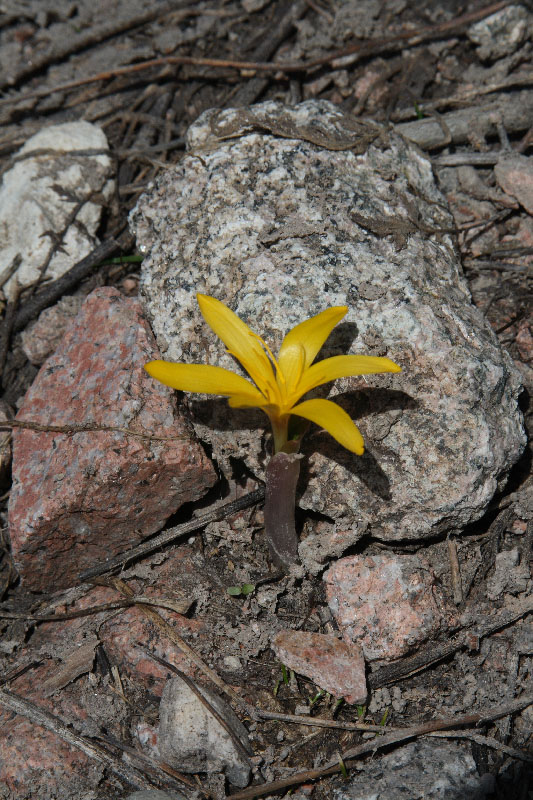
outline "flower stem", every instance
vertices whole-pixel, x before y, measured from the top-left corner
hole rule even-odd
[[[288,426],[290,415],[283,415],[282,417],[270,418],[274,440],[274,455],[282,451],[287,442],[288,436]]]
[[[265,531],[271,556],[275,565],[288,572],[291,565],[298,562],[298,539],[295,528],[295,496],[300,467],[301,454],[294,453],[276,452],[267,465],[266,472],[265,505],[264,509]]]

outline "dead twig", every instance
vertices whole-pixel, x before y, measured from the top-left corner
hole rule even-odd
[[[448,535],[447,540],[448,555],[450,564],[450,570],[453,595],[453,600],[456,605],[460,605],[463,601],[463,595],[461,573],[457,549],[456,541],[449,536]]]
[[[368,684],[371,689],[380,688],[404,679],[424,670],[466,648],[471,649],[473,644],[477,646],[479,640],[513,623],[527,614],[533,612],[533,597],[527,597],[515,603],[511,608],[497,613],[481,623],[477,627],[460,633],[450,641],[438,646],[433,645],[418,652],[414,657],[403,659],[398,663],[385,666],[372,672],[368,677]]]
[[[95,423],[84,423],[80,425],[51,425],[22,420],[7,420],[5,421],[0,421],[0,430],[14,428],[28,430],[36,432],[56,433],[72,435],[89,432],[116,432],[144,439],[156,441],[177,441],[186,440],[190,437],[181,436],[163,437],[134,430],[127,428],[99,425]]]
[[[0,379],[2,378],[5,367],[12,333],[13,333],[20,296],[22,292],[22,288],[17,282],[15,286],[15,290],[12,298],[7,305],[0,337]]]
[[[100,263],[122,251],[129,251],[136,241],[130,231],[125,231],[116,238],[109,238],[55,281],[51,282],[26,302],[16,315],[13,327],[14,332],[20,331],[43,310],[55,302],[91,273]]]
[[[506,129],[510,134],[525,130],[530,127],[533,110],[533,89],[521,89],[496,94],[487,104],[468,107],[443,114],[438,121],[433,118],[425,118],[410,122],[401,122],[394,125],[395,130],[424,149],[434,149],[443,147],[450,135],[454,144],[468,142],[473,130],[481,137],[497,135],[497,127],[492,118],[493,112],[500,112]],[[449,133],[443,132],[443,121]]]
[[[110,754],[101,747],[78,735],[59,718],[31,701],[5,689],[0,689],[0,705],[6,709],[24,717],[34,724],[38,725],[54,733],[73,747],[83,752],[88,758],[101,764],[108,769],[117,777],[128,785],[140,789],[148,789],[156,787],[156,784],[147,779],[134,767],[126,766],[121,759]]]
[[[164,667],[177,675],[187,686],[194,694],[201,703],[218,722],[221,725],[233,742],[236,748],[247,761],[253,755],[253,751],[242,742],[226,721],[209,700],[189,677],[175,666],[153,654],[146,650],[145,651],[148,655]]]
[[[71,620],[105,612],[110,611],[126,609],[136,605],[146,605],[151,607],[162,608],[182,615],[186,613],[191,605],[189,601],[173,601],[162,598],[158,599],[141,596],[134,596],[134,598],[102,604],[87,608],[59,614],[34,615],[21,612],[14,612],[0,608],[0,619],[20,619],[35,622],[50,622]]]
[[[502,0],[481,9],[466,13],[446,22],[412,31],[407,31],[391,36],[358,43],[347,48],[313,60],[302,62],[276,63],[204,58],[189,56],[173,56],[161,57],[130,65],[101,72],[97,74],[51,87],[19,95],[0,99],[0,106],[48,96],[56,92],[62,92],[97,82],[125,75],[131,75],[154,67],[171,66],[199,66],[271,73],[284,73],[307,72],[322,66],[329,66],[335,69],[344,67],[360,58],[388,51],[402,49],[407,45],[413,45],[447,36],[508,6],[513,0]]]
[[[168,544],[178,538],[204,527],[209,523],[222,520],[240,511],[260,503],[264,498],[264,489],[260,488],[232,502],[219,506],[196,518],[167,530],[155,537],[101,564],[86,570],[79,575],[79,581],[84,582],[122,566],[129,561],[149,554]]]
[[[388,746],[426,735],[435,731],[461,726],[480,725],[498,718],[520,711],[533,704],[533,693],[507,704],[483,713],[478,713],[456,718],[436,720],[396,731],[373,739],[340,754],[346,768],[356,766],[360,757]],[[341,765],[336,761],[319,769],[303,771],[288,778],[249,788],[228,796],[228,800],[249,800],[262,795],[275,793],[286,788],[334,774],[342,771]]]
[[[533,757],[523,752],[509,746],[492,737],[480,735],[472,731],[461,731],[453,730],[451,731],[436,731],[427,735],[431,738],[459,738],[471,740],[482,746],[494,749],[504,753],[510,757],[530,763],[533,763]]]
[[[219,689],[225,694],[239,707],[256,720],[255,710],[214,672],[197,654],[156,611],[144,605],[137,606],[183,654]],[[123,595],[130,598],[134,597],[134,592],[125,582],[118,578],[110,578],[109,585],[115,588]]]
[[[363,723],[351,723],[330,719],[300,715],[285,714],[281,713],[268,711],[257,707],[256,712],[259,717],[264,720],[275,720],[309,726],[354,731],[367,731],[379,733],[383,733],[384,729],[382,725],[375,725]]]

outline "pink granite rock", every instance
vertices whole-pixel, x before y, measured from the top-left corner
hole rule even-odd
[[[81,308],[84,298],[80,296],[65,296],[53,306],[42,311],[37,320],[30,324],[22,333],[22,348],[27,358],[32,364],[41,366],[48,357],[52,355],[59,345],[69,326]]]
[[[529,214],[533,214],[533,160],[531,157],[519,154],[512,154],[501,159],[494,167],[494,173],[497,181],[501,188],[508,194],[516,198]]]
[[[138,300],[123,297],[117,290],[108,287],[95,290],[86,300],[55,354],[45,362],[24,400],[16,419],[51,425],[67,426],[89,424],[124,428],[159,437],[176,437],[169,441],[143,438],[119,432],[93,431],[73,434],[16,430],[13,436],[13,484],[9,507],[9,525],[14,558],[26,587],[35,590],[57,590],[73,584],[79,571],[135,545],[146,536],[157,531],[183,503],[198,499],[216,480],[213,467],[183,421],[176,414],[172,391],[149,378],[142,365],[160,355]]]
[[[348,703],[361,704],[366,701],[367,692],[364,661],[361,646],[344,642],[329,634],[321,634],[292,630],[284,630],[277,633],[272,642],[272,648],[281,662],[293,670],[310,678],[318,686],[336,697],[345,699]]]
[[[356,556],[340,559],[323,575],[326,584],[328,603],[346,642],[356,642],[362,646],[365,658],[369,661],[399,658],[450,624],[453,612],[436,586],[434,573],[428,563],[416,555],[378,555],[365,557]]]

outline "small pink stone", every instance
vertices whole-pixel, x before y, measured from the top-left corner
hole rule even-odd
[[[284,630],[277,633],[272,642],[272,648],[281,662],[298,673],[307,676],[318,686],[337,698],[343,698],[350,704],[362,704],[366,701],[367,693],[365,671],[365,665],[361,648],[357,645],[346,643],[329,634],[321,634],[290,630]]]
[[[434,573],[426,561],[415,555],[379,555],[364,557],[356,556],[340,559],[324,574],[328,603],[346,642],[361,644],[366,661],[397,659],[404,655],[441,630],[447,628],[454,613],[437,586]]]

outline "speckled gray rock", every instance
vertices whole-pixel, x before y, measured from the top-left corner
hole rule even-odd
[[[525,440],[517,399],[521,378],[479,312],[473,307],[450,231],[454,224],[433,177],[430,163],[412,144],[372,124],[346,117],[331,103],[309,101],[291,109],[271,102],[245,109],[205,112],[188,133],[189,152],[176,168],[163,174],[131,214],[131,223],[144,258],[140,288],[160,347],[168,360],[217,364],[239,370],[200,316],[194,293],[201,291],[224,301],[276,349],[287,329],[329,306],[348,304],[349,312],[324,346],[321,357],[346,352],[389,356],[403,367],[402,375],[381,375],[337,381],[330,394],[357,420],[368,447],[363,458],[350,454],[314,427],[304,439],[303,452],[310,457],[302,470],[300,505],[335,519],[335,533],[308,537],[300,546],[300,555],[309,569],[342,552],[367,531],[386,540],[427,537],[466,525],[480,516],[524,448]],[[261,433],[267,426],[263,412],[248,410],[230,411],[224,399],[200,400],[187,396],[199,436],[210,443],[222,469],[229,470],[231,457],[241,458],[261,477],[266,455]]]
[[[370,760],[359,773],[350,778],[347,784],[333,791],[333,800],[466,800],[483,800],[494,790],[494,778],[490,775],[479,776],[468,744],[434,740],[426,741],[421,740],[406,745],[374,761]]]
[[[250,764],[246,753],[251,753],[247,731],[229,706],[218,697],[203,687],[197,687],[199,691],[231,730],[232,736],[201,701],[193,690],[180,678],[176,677],[169,680],[165,685],[161,699],[158,748],[162,759],[177,770],[189,773],[204,772],[224,772],[229,781],[236,786],[243,787],[247,785],[250,777]]]
[[[526,40],[533,27],[533,17],[523,5],[510,5],[475,23],[467,29],[467,35],[470,41],[478,45],[476,52],[479,58],[483,60],[495,60],[511,54]]]

